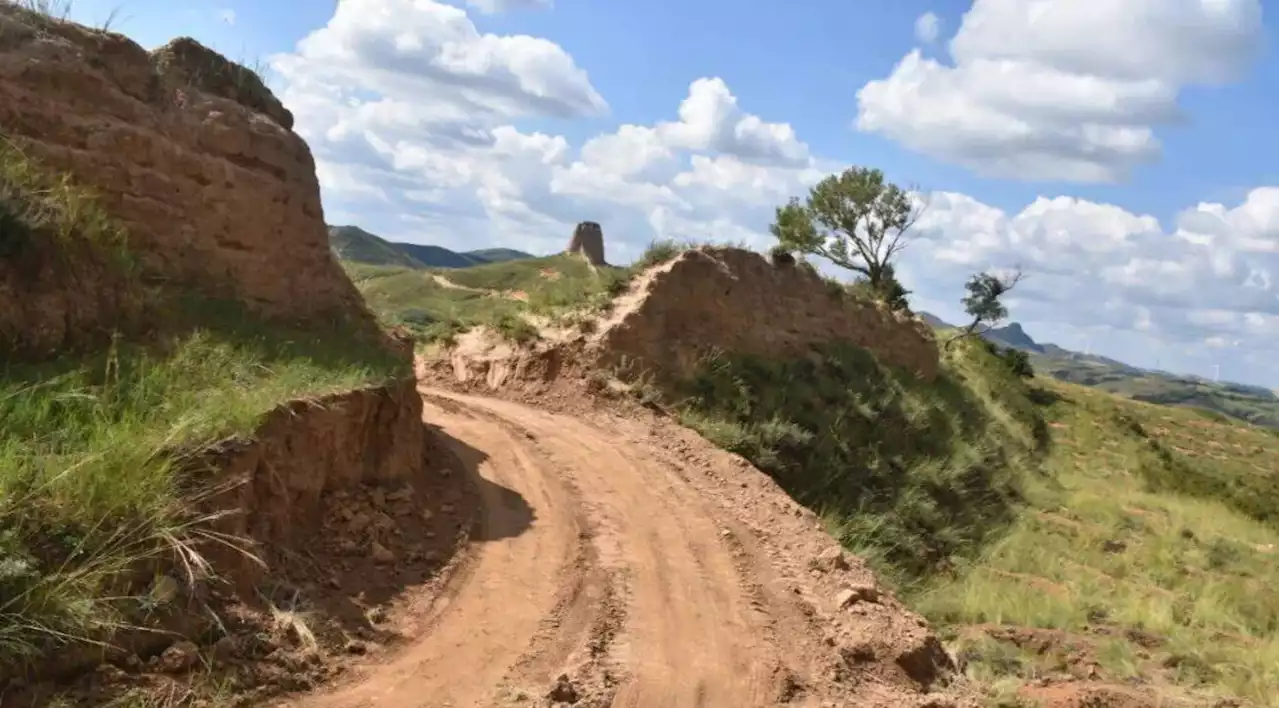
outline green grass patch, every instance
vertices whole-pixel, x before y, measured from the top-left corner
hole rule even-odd
[[[690,426],[718,445],[743,455],[776,479],[792,496],[821,514],[832,534],[868,559],[908,603],[971,655],[970,674],[986,686],[993,702],[1014,702],[1018,684],[1067,673],[1071,652],[1045,652],[974,634],[975,625],[1051,629],[1083,644],[1109,680],[1150,683],[1159,695],[1240,697],[1261,705],[1277,705],[1277,511],[1278,442],[1273,432],[1184,408],[1149,405],[1047,378],[1025,379],[980,341],[964,341],[945,354],[938,380],[928,383],[880,365],[863,349],[833,344],[788,362],[719,354],[706,359],[697,375],[664,397]]]
[[[682,420],[718,445],[743,455],[774,478],[795,498],[824,515],[832,532],[845,544],[875,558],[881,569],[903,582],[915,582],[963,557],[972,557],[1014,521],[1021,482],[1019,468],[1034,465],[1043,431],[1021,380],[1007,372],[980,347],[961,347],[933,383],[879,364],[868,351],[854,346],[834,343],[815,350],[812,355],[787,361],[721,355],[709,358],[695,377],[680,388]]]
[[[123,578],[142,560],[177,554],[191,563],[196,542],[205,533],[188,502],[204,485],[183,473],[184,464],[219,439],[251,433],[266,413],[284,401],[346,391],[409,375],[407,363],[349,330],[297,330],[260,322],[235,306],[203,302],[185,313],[204,323],[152,345],[121,342],[98,354],[33,365],[8,365],[0,373],[0,489],[0,663],[36,655],[68,641],[100,637],[144,607],[145,599],[123,597]]]
[[[1106,673],[1121,680],[1131,676],[1187,692],[1239,697],[1264,705],[1276,705],[1277,573],[1275,510],[1276,438],[1265,430],[1238,424],[1211,423],[1195,410],[1139,404],[1074,385],[1041,380],[1049,396],[1045,412],[1054,439],[1043,476],[1026,478],[1027,506],[1006,534],[955,574],[912,588],[906,599],[941,627],[995,623],[1083,632],[1102,629],[1112,635],[1095,654]],[[1126,637],[1135,630],[1157,641],[1146,647]],[[1248,489],[1256,490],[1256,503],[1249,503]]]
[[[406,326],[421,342],[445,341],[476,326],[489,326],[513,341],[529,341],[539,334],[529,315],[559,320],[576,311],[600,311],[627,287],[632,271],[616,268],[594,269],[583,260],[573,256],[561,255],[549,257],[508,261],[461,269],[428,270],[349,263],[343,264],[369,305],[387,325]],[[455,287],[439,282],[442,277]]]

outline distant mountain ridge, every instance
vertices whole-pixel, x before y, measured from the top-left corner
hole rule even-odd
[[[1176,374],[1139,368],[1107,357],[1077,352],[1049,343],[1037,343],[1016,321],[1008,325],[988,330],[981,336],[995,344],[1028,352],[1036,372],[1063,380],[1098,388],[1139,400],[1159,404],[1184,406],[1207,410],[1254,424],[1270,427],[1280,427],[1277,406],[1280,402],[1275,391],[1259,386],[1230,382],[1213,382],[1197,376]],[[935,328],[955,327],[930,313],[919,312],[921,319]]]
[[[463,252],[457,252],[438,246],[406,243],[389,241],[355,226],[332,226],[328,227],[330,247],[340,260],[376,265],[390,265],[414,268],[464,268],[478,265],[530,258],[535,256],[518,250],[503,248],[494,248]]]

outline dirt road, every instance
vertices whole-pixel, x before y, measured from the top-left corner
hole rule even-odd
[[[817,587],[796,588],[795,579],[819,572],[795,563],[778,565],[778,550],[691,482],[680,461],[659,453],[640,434],[499,400],[429,390],[425,418],[449,435],[447,443],[467,471],[485,479],[482,517],[469,561],[405,648],[358,671],[356,678],[332,691],[299,700],[299,708],[543,705],[557,701],[576,705],[666,708],[837,705],[913,705],[921,695],[896,678],[872,671],[854,682],[841,675],[840,650],[815,614]],[[803,543],[791,543],[798,557],[813,552]],[[733,486],[753,493],[759,481]],[[794,514],[770,510],[794,525]]]

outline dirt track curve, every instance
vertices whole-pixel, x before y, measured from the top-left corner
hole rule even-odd
[[[616,417],[605,423],[543,411],[512,402],[427,390],[425,418],[446,432],[452,453],[484,480],[481,518],[467,560],[402,649],[359,669],[343,686],[294,702],[298,708],[443,707],[569,704],[647,708],[855,705],[915,706],[927,697],[900,678],[872,671],[854,680],[842,675],[839,648],[828,623],[813,613],[827,591],[796,584],[820,573],[800,563],[779,567],[779,549],[758,539],[790,524],[812,530],[813,519],[802,516],[766,479],[725,485],[754,500],[738,509],[764,508],[775,517],[743,521],[691,481],[684,467],[691,450],[652,444],[653,430],[643,431]],[[798,556],[811,555],[821,533],[785,545]],[[892,622],[875,630],[892,634]]]

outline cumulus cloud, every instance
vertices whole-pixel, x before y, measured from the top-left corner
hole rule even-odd
[[[757,112],[716,76],[692,80],[683,95],[673,95],[667,118],[646,125],[624,124],[581,141],[520,127],[527,119],[600,115],[608,106],[564,49],[542,38],[480,34],[462,9],[426,1],[343,0],[328,25],[303,39],[294,52],[272,58],[285,98],[315,154],[329,221],[357,223],[387,237],[462,249],[501,245],[547,254],[562,247],[577,220],[594,220],[604,225],[610,261],[626,263],[655,238],[710,240],[766,248],[775,207],[846,165],[816,156],[788,123]],[[1224,357],[1224,376],[1232,375],[1229,360],[1274,373],[1277,335],[1277,233],[1280,229],[1280,189],[1256,188],[1239,204],[1192,205],[1168,223],[1112,205],[1061,196],[1039,198],[1012,212],[967,195],[943,191],[919,196],[928,204],[899,270],[917,306],[957,318],[963,280],[977,270],[1021,264],[1030,274],[1011,303],[1013,313],[1037,338],[1079,348],[1088,340],[1095,350],[1142,364],[1148,351],[1166,351],[1165,366],[1204,367],[1205,357]],[[1061,84],[1041,96],[1047,107],[1072,89]]]
[[[1151,215],[1134,214],[1116,206],[1065,197],[1040,198],[1013,214],[961,194],[941,192],[928,195],[928,206],[919,222],[919,238],[905,254],[900,272],[909,287],[916,288],[953,316],[959,316],[957,304],[947,302],[934,282],[953,283],[975,270],[1021,264],[1030,277],[1018,286],[1014,315],[1034,331],[1067,333],[1074,341],[1058,342],[1068,347],[1095,336],[1105,341],[1120,332],[1139,342],[1127,356],[1132,360],[1159,356],[1142,348],[1162,350],[1171,358],[1202,365],[1215,355],[1205,349],[1237,348],[1258,359],[1254,364],[1274,372],[1278,336],[1277,315],[1280,303],[1276,297],[1280,192],[1275,186],[1253,189],[1240,205],[1202,203],[1184,211],[1167,228]]]
[[[492,14],[517,9],[548,9],[552,7],[554,0],[467,0],[467,4],[486,14]]]
[[[940,19],[936,14],[930,11],[922,14],[916,19],[914,27],[915,36],[918,41],[925,44],[932,44],[937,38],[940,31]]]
[[[976,0],[949,43],[950,65],[910,51],[886,78],[869,82],[858,91],[857,129],[886,136],[908,148],[988,175],[1020,179],[1110,182],[1124,180],[1133,168],[1157,160],[1162,148],[1153,128],[1180,119],[1176,97],[1185,85],[1224,82],[1238,73],[1254,56],[1263,32],[1260,0]]]

